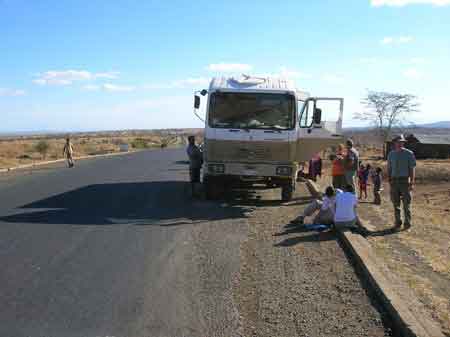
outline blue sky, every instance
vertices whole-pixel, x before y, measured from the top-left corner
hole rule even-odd
[[[359,102],[367,89],[410,93],[420,96],[421,111],[407,117],[415,123],[450,120],[450,110],[447,98],[450,86],[450,0],[378,0],[256,1],[164,1],[0,0],[0,132],[44,130],[60,131],[141,128],[202,127],[192,113],[192,92],[206,87],[211,76],[245,73],[282,75],[292,78],[298,86],[316,95],[345,97],[345,125],[355,125],[352,114],[361,110]]]

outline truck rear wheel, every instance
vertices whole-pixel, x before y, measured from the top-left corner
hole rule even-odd
[[[283,202],[291,201],[293,198],[294,190],[294,186],[291,184],[287,184],[289,185],[283,185],[281,189],[281,198]]]

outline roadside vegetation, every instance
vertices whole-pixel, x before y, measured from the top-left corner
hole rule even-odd
[[[167,131],[121,131],[105,133],[83,133],[70,135],[74,147],[75,157],[121,152],[121,144],[127,144],[130,152],[132,151],[155,148],[162,148],[170,146],[180,146],[186,144],[187,135],[193,133],[198,133],[198,130],[171,130]],[[0,168],[6,168],[33,163],[37,163],[41,161],[63,159],[62,149],[67,135],[59,135],[57,136],[16,137],[0,138]]]

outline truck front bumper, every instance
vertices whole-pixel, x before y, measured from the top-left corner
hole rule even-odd
[[[251,178],[268,178],[270,177],[283,179],[287,179],[296,177],[298,170],[298,165],[291,163],[243,163],[233,162],[229,163],[217,162],[207,162],[205,165],[205,174],[216,176],[234,176],[241,177],[245,180],[251,180]]]

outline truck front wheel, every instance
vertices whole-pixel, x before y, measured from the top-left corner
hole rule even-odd
[[[221,182],[217,181],[216,179],[212,179],[208,177],[205,177],[204,182],[205,198],[208,200],[216,200],[218,199],[222,196],[223,192],[223,188]]]

